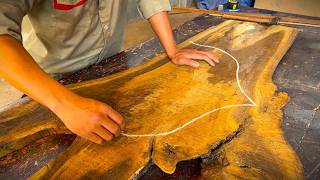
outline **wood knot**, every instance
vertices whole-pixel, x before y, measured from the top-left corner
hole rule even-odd
[[[173,146],[168,143],[164,143],[164,152],[170,156],[176,155],[175,148]]]

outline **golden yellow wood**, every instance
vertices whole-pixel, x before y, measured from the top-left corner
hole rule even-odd
[[[151,160],[167,173],[174,173],[177,162],[202,156],[214,156],[216,160],[205,163],[202,174],[204,179],[242,178],[291,179],[302,179],[303,173],[299,160],[294,152],[284,139],[280,126],[282,115],[281,109],[286,103],[289,97],[284,93],[276,93],[276,87],[272,82],[272,75],[277,65],[294,40],[297,33],[295,29],[279,26],[265,26],[254,23],[235,21],[226,21],[217,27],[213,27],[180,44],[180,48],[196,48],[217,52],[220,57],[220,64],[212,68],[202,61],[200,68],[178,67],[172,64],[164,54],[155,57],[147,63],[136,68],[96,80],[75,84],[69,87],[74,91],[83,96],[93,98],[109,104],[125,116],[128,134],[146,134],[167,132],[180,126],[194,118],[216,108],[234,104],[244,104],[249,102],[239,88],[236,81],[236,64],[230,57],[218,51],[207,48],[202,48],[190,43],[191,40],[198,43],[222,48],[237,58],[240,64],[240,81],[244,90],[256,103],[258,107],[235,107],[221,110],[204,117],[184,128],[167,136],[130,138],[121,136],[112,141],[97,145],[80,138],[76,139],[66,152],[61,154],[30,178],[57,179],[78,179],[82,178],[125,179],[132,178],[137,173]],[[1,145],[0,154],[2,156],[40,137],[43,131],[50,133],[69,133],[56,116],[45,108],[34,102],[30,101],[4,112],[0,113],[1,124],[0,141]]]

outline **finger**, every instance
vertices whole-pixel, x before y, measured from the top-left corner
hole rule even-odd
[[[103,127],[112,133],[113,135],[118,136],[120,135],[120,128],[118,124],[107,118],[106,118],[102,120],[101,119],[100,123],[102,126]]]
[[[106,114],[109,118],[115,122],[120,126],[121,130],[124,130],[125,126],[125,122],[123,116],[113,109],[111,107],[105,106],[104,108],[104,112],[106,112]]]
[[[207,56],[214,61],[214,62],[219,63],[219,61],[218,57],[214,56],[212,52],[200,51],[198,51],[198,52]]]
[[[207,56],[203,54],[197,52],[195,53],[190,54],[184,56],[188,57],[186,58],[195,59],[204,60],[212,66],[215,66],[214,62]]]
[[[179,63],[179,65],[187,65],[195,68],[198,67],[199,67],[199,63],[196,61],[186,58],[180,58]]]
[[[106,129],[101,126],[97,126],[95,130],[92,132],[99,136],[103,139],[107,141],[109,141],[113,138],[113,134]]]
[[[92,142],[96,143],[97,144],[102,144],[103,143],[103,139],[97,135],[93,133],[89,133],[88,135],[84,136],[82,136]]]

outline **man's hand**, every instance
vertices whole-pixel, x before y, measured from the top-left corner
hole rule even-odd
[[[93,142],[100,144],[105,141],[108,141],[119,135],[121,130],[123,130],[125,126],[123,117],[116,111],[109,106],[105,104],[95,100],[81,97],[76,95],[75,97],[69,98],[67,102],[63,102],[53,109],[55,113],[64,123],[69,130],[76,134]]]
[[[188,65],[194,67],[198,67],[199,63],[194,60],[204,60],[210,64],[210,65],[214,66],[214,64],[219,62],[217,58],[211,53],[210,52],[200,51],[192,49],[183,49],[179,50],[176,45],[174,39],[173,35],[169,21],[167,12],[160,12],[156,14],[152,16],[151,16],[149,20],[154,31],[157,35],[159,38],[161,43],[174,64],[181,65]]]
[[[169,55],[169,58],[170,56],[172,62],[177,65],[188,65],[194,67],[199,67],[199,63],[195,60],[203,60],[205,61],[212,66],[215,66],[215,63],[219,63],[219,62],[218,58],[213,55],[212,53],[204,51],[201,51],[193,49],[181,49],[183,50],[179,50],[172,55]]]
[[[81,97],[77,95],[53,79],[41,69],[24,48],[20,42],[8,35],[0,35],[0,76],[18,89],[31,97],[38,102],[52,110],[64,123],[71,131],[85,138],[97,143],[101,143],[106,140],[110,140],[115,136],[119,135],[120,129],[124,129],[124,121],[121,115],[114,110],[109,106],[103,103],[94,100]]]

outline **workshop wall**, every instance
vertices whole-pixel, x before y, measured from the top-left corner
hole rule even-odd
[[[320,13],[319,9],[320,5],[320,1],[318,0],[289,0],[291,1],[285,0],[256,0],[255,3],[255,8],[266,9],[278,11],[283,12],[298,14],[311,16],[315,16],[320,17]]]

